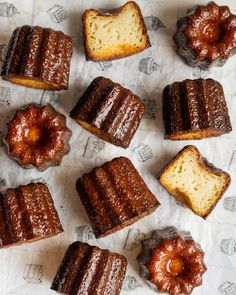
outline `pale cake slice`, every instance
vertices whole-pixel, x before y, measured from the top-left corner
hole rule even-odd
[[[195,146],[190,145],[183,148],[169,164],[165,166],[160,175],[159,180],[162,186],[167,189],[169,193],[175,197],[179,201],[186,204],[194,213],[204,218],[207,217],[230,184],[230,175],[227,173],[215,167],[204,158],[203,158],[198,150]]]
[[[93,9],[87,10],[83,13],[83,28],[85,51],[87,59],[96,61],[117,59],[138,53],[151,46],[150,43],[145,24],[140,8],[135,2],[131,1],[121,6],[114,14],[107,13],[103,14],[98,11]]]

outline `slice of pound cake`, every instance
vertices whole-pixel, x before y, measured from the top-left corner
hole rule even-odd
[[[179,201],[186,204],[194,213],[204,218],[207,217],[216,205],[218,201],[229,186],[231,180],[229,174],[215,167],[202,157],[199,151],[195,146],[190,145],[183,148],[174,158],[170,163],[166,165],[159,176],[159,180],[162,186],[167,189],[169,193],[175,197]]]
[[[125,4],[121,7],[113,14],[107,13],[103,14],[94,9],[86,10],[83,15],[83,29],[86,58],[89,60],[93,60],[97,61],[117,59],[138,53],[151,46],[150,43],[145,24],[140,8],[135,2],[131,1]]]

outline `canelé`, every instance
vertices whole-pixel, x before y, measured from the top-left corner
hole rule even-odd
[[[139,125],[144,112],[144,105],[143,101],[129,90],[114,82],[107,78],[99,77],[94,79],[71,112],[71,117],[83,127],[99,137],[113,144],[126,148],[128,147]]]
[[[151,214],[160,204],[148,188],[130,160],[124,157],[119,157],[107,162],[100,167],[96,167],[90,172],[78,179],[76,185],[78,193],[84,206],[90,220],[94,233],[97,238],[103,237],[115,232],[137,221],[147,215]]]
[[[5,60],[3,64],[1,74],[2,78],[10,82],[27,87],[52,90],[60,90],[68,88],[69,73],[70,67],[70,62],[72,55],[72,38],[60,31],[56,31],[50,28],[45,28],[38,26],[33,26],[25,25],[15,29],[9,42]]]
[[[200,139],[208,137],[219,136],[223,134],[228,133],[232,130],[230,119],[227,106],[224,95],[223,89],[220,83],[212,79],[202,79],[190,80],[188,79],[181,82],[175,82],[172,84],[165,87],[163,91],[163,118],[165,126],[165,139],[180,140]]]
[[[122,255],[105,250],[95,246],[90,246],[89,244],[80,242],[77,241],[70,245],[66,252],[51,286],[51,288],[59,293],[68,294],[107,295],[119,295],[126,270],[127,264],[126,258]]]
[[[6,134],[4,140],[8,148],[9,155],[14,159],[24,168],[36,167],[38,170],[42,171],[51,166],[58,165],[61,163],[63,156],[67,154],[70,149],[69,144],[69,140],[71,136],[71,131],[67,128],[65,116],[55,111],[55,109],[50,105],[46,105],[28,104],[26,107],[16,110],[11,120],[7,123]]]
[[[26,185],[22,185],[17,188],[7,189],[6,193],[0,196],[0,248],[14,246],[50,237],[59,234],[63,231],[52,197],[46,185],[42,183],[33,183]]]
[[[175,227],[169,227],[162,230],[157,230],[153,231],[152,235],[149,239],[142,241],[142,251],[137,258],[140,264],[140,274],[159,294],[159,292],[172,295],[186,295],[191,294],[194,288],[202,284],[202,276],[207,269],[203,260],[204,258],[204,253],[199,244],[195,243],[189,232],[178,231]]]
[[[232,14],[227,6],[220,6],[212,1],[205,5],[199,5],[188,11],[186,15],[178,20],[177,25],[177,31],[173,37],[177,47],[177,53],[191,66],[196,66],[205,69],[209,68],[212,66],[222,66],[231,55],[235,54],[236,50],[236,16]]]

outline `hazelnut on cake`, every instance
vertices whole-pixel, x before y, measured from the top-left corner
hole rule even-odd
[[[140,8],[134,1],[129,1],[118,9],[114,14],[107,13],[103,14],[94,9],[86,10],[83,14],[83,28],[85,51],[87,59],[96,61],[117,59],[138,53],[151,46],[150,43],[146,27]]]
[[[185,204],[196,214],[204,218],[207,217],[214,208],[219,200],[230,184],[231,179],[229,174],[215,167],[202,157],[198,149],[193,144],[185,147],[173,158],[171,162],[166,165],[160,174],[159,179],[160,184],[173,196],[179,201]]]

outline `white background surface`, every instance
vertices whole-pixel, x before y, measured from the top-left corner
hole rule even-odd
[[[206,253],[205,260],[208,270],[204,277],[202,286],[194,290],[193,295],[216,295],[225,294],[236,295],[236,253],[230,256],[221,251],[220,244],[223,239],[236,239],[236,212],[225,210],[223,205],[224,199],[236,195],[236,155],[232,164],[232,155],[236,148],[236,54],[221,68],[214,68],[207,72],[187,67],[176,54],[172,37],[175,30],[176,21],[189,8],[199,3],[206,3],[206,1],[150,1],[137,1],[141,8],[144,16],[157,16],[166,27],[155,31],[149,31],[152,47],[137,55],[112,62],[112,67],[102,71],[96,63],[85,61],[81,35],[81,12],[89,8],[115,8],[125,1],[96,0],[92,1],[75,0],[71,1],[50,0],[32,1],[20,0],[22,1],[11,1],[19,13],[8,17],[0,16],[0,44],[7,43],[15,27],[25,24],[40,25],[63,31],[72,36],[74,44],[74,52],[72,61],[69,90],[58,93],[52,93],[16,86],[4,81],[0,80],[0,130],[3,131],[6,121],[15,109],[30,102],[45,103],[51,102],[56,109],[67,116],[69,126],[73,132],[71,143],[71,151],[63,160],[61,166],[50,168],[41,174],[33,169],[27,170],[22,169],[6,155],[4,148],[0,148],[0,190],[28,183],[33,179],[41,179],[48,183],[64,228],[64,233],[56,237],[26,245],[0,251],[0,294],[29,295],[56,294],[49,288],[66,248],[77,238],[76,231],[77,226],[90,225],[75,189],[75,182],[82,174],[114,157],[123,155],[130,158],[162,205],[150,216],[114,234],[100,240],[90,239],[89,243],[124,254],[129,259],[128,276],[122,294],[139,295],[154,294],[139,277],[136,256],[140,252],[139,237],[136,235],[136,242],[131,245],[132,251],[124,248],[127,235],[130,229],[140,230],[140,237],[148,236],[153,229],[173,225],[182,230],[190,230],[195,240],[200,243]],[[143,98],[157,105],[151,117],[143,120],[130,146],[127,150],[105,143],[104,148],[91,158],[83,156],[88,138],[92,136],[69,118],[69,112],[92,79],[100,75],[108,77],[132,90]],[[176,142],[163,140],[164,135],[161,110],[161,94],[164,86],[175,81],[200,77],[211,77],[221,82],[224,88],[233,128],[232,132],[219,138],[206,139],[199,141],[182,141]],[[207,220],[200,219],[189,210],[178,205],[158,183],[156,177],[164,165],[183,147],[188,144],[195,144],[208,160],[231,174],[232,184]],[[52,20],[46,11],[56,4],[61,5],[67,10],[68,17],[59,24]],[[158,65],[157,70],[149,75],[139,71],[140,59],[151,57]],[[152,149],[153,157],[142,163],[137,154],[132,150],[141,144],[147,145]],[[224,0],[216,3],[229,5],[232,12],[236,13],[236,2]],[[219,291],[219,286],[226,282],[234,283],[235,287],[224,291]],[[137,282],[132,286],[127,283],[130,277]],[[4,5],[0,3],[0,14],[4,14]]]

